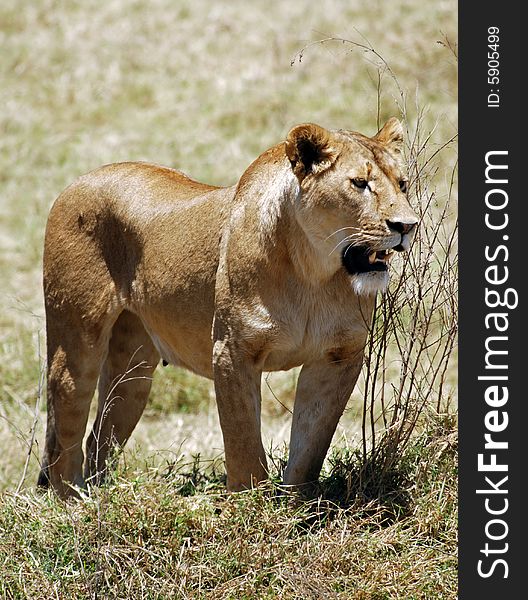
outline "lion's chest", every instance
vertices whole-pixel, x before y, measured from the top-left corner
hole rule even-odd
[[[366,320],[351,303],[341,302],[300,303],[296,306],[290,306],[288,311],[283,311],[281,318],[270,319],[266,344],[263,353],[262,368],[266,371],[285,370],[321,359],[333,352],[343,349],[362,346],[366,338],[368,328]]]

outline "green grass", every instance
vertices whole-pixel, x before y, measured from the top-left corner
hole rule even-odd
[[[0,105],[0,505],[0,597],[25,598],[107,598],[456,598],[456,459],[452,428],[427,425],[389,472],[360,461],[362,390],[354,394],[335,438],[336,451],[326,464],[319,499],[310,502],[279,496],[275,488],[228,496],[223,488],[222,441],[210,382],[171,367],[157,371],[148,408],[124,455],[115,482],[81,503],[61,504],[51,495],[36,495],[34,489],[44,437],[45,403],[42,392],[45,338],[41,284],[42,246],[46,219],[53,200],[76,177],[104,163],[126,160],[147,160],[179,168],[195,178],[215,184],[232,184],[259,153],[284,138],[291,125],[307,121],[374,134],[380,120],[404,113],[411,136],[419,123],[430,155],[456,133],[456,49],[456,2],[388,2],[331,1],[307,5],[301,2],[215,3],[204,0],[102,1],[8,0],[0,3]],[[294,397],[295,372],[271,375],[263,384],[263,420],[266,444],[279,471]],[[435,213],[450,199],[450,179],[457,152],[451,147],[436,156],[426,175]],[[332,36],[371,46],[388,62],[400,88],[385,68],[378,80],[379,59],[348,42],[311,43]],[[456,355],[447,374],[446,407],[456,378]],[[397,362],[388,357],[387,372],[397,374]]]

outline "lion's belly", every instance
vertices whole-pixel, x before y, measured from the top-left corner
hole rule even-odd
[[[204,339],[200,341],[191,348],[181,344],[176,346],[165,340],[155,333],[149,332],[151,338],[162,358],[171,365],[185,368],[197,374],[211,379],[213,378],[212,363],[211,359],[212,351],[210,340]]]
[[[213,375],[212,366],[212,342],[211,335],[212,315],[196,312],[192,314],[188,310],[186,319],[167,318],[167,315],[145,310],[139,314],[145,328],[157,349],[161,357],[171,365],[185,368],[199,375],[212,379]]]

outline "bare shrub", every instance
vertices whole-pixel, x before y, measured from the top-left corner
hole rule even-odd
[[[362,441],[360,473],[350,471],[350,477],[361,482],[361,486],[372,485],[372,477],[380,483],[393,477],[395,469],[402,459],[409,443],[428,416],[441,421],[444,417],[452,431],[455,413],[456,349],[457,334],[458,274],[456,195],[457,165],[455,146],[456,134],[438,142],[438,116],[434,121],[416,99],[411,103],[395,72],[364,36],[357,41],[331,36],[327,36],[304,47],[292,62],[302,61],[307,51],[317,46],[344,45],[367,62],[367,72],[377,95],[377,127],[383,122],[384,102],[388,96],[396,105],[407,131],[405,157],[408,170],[410,203],[421,219],[418,232],[409,253],[402,259],[393,261],[390,289],[377,299],[366,349],[364,379],[362,387]],[[457,60],[456,47],[447,38],[440,42]]]
[[[456,165],[452,167],[448,183],[448,194],[443,202],[437,198],[435,180],[439,172],[434,162],[435,155],[448,148],[452,140],[432,151],[428,144],[429,135],[422,139],[421,122],[419,118],[414,134],[409,136],[408,157],[411,202],[421,219],[420,228],[409,256],[394,270],[390,290],[377,302],[366,354],[366,371],[363,395],[363,456],[388,468],[398,461],[424,413],[447,414],[453,410],[455,353],[458,327],[457,312],[457,240],[458,224],[456,219],[454,186],[456,177]]]

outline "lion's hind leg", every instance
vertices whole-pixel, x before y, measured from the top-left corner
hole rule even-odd
[[[109,343],[108,354],[101,370],[98,389],[98,412],[90,435],[87,441],[87,458],[85,476],[88,482],[100,483],[104,478],[112,452],[125,444],[135,427],[146,405],[150,391],[153,373],[160,359],[159,355],[139,318],[125,309],[121,314],[113,326]]]
[[[108,314],[98,320],[92,320],[81,317],[77,312],[65,311],[62,305],[48,305],[46,310],[47,324],[48,369],[47,384],[47,427],[44,453],[38,484],[44,487],[51,485],[62,498],[74,494],[71,484],[80,487],[84,487],[82,472],[83,459],[82,442],[85,432],[91,403],[102,363],[106,354],[112,317]]]

